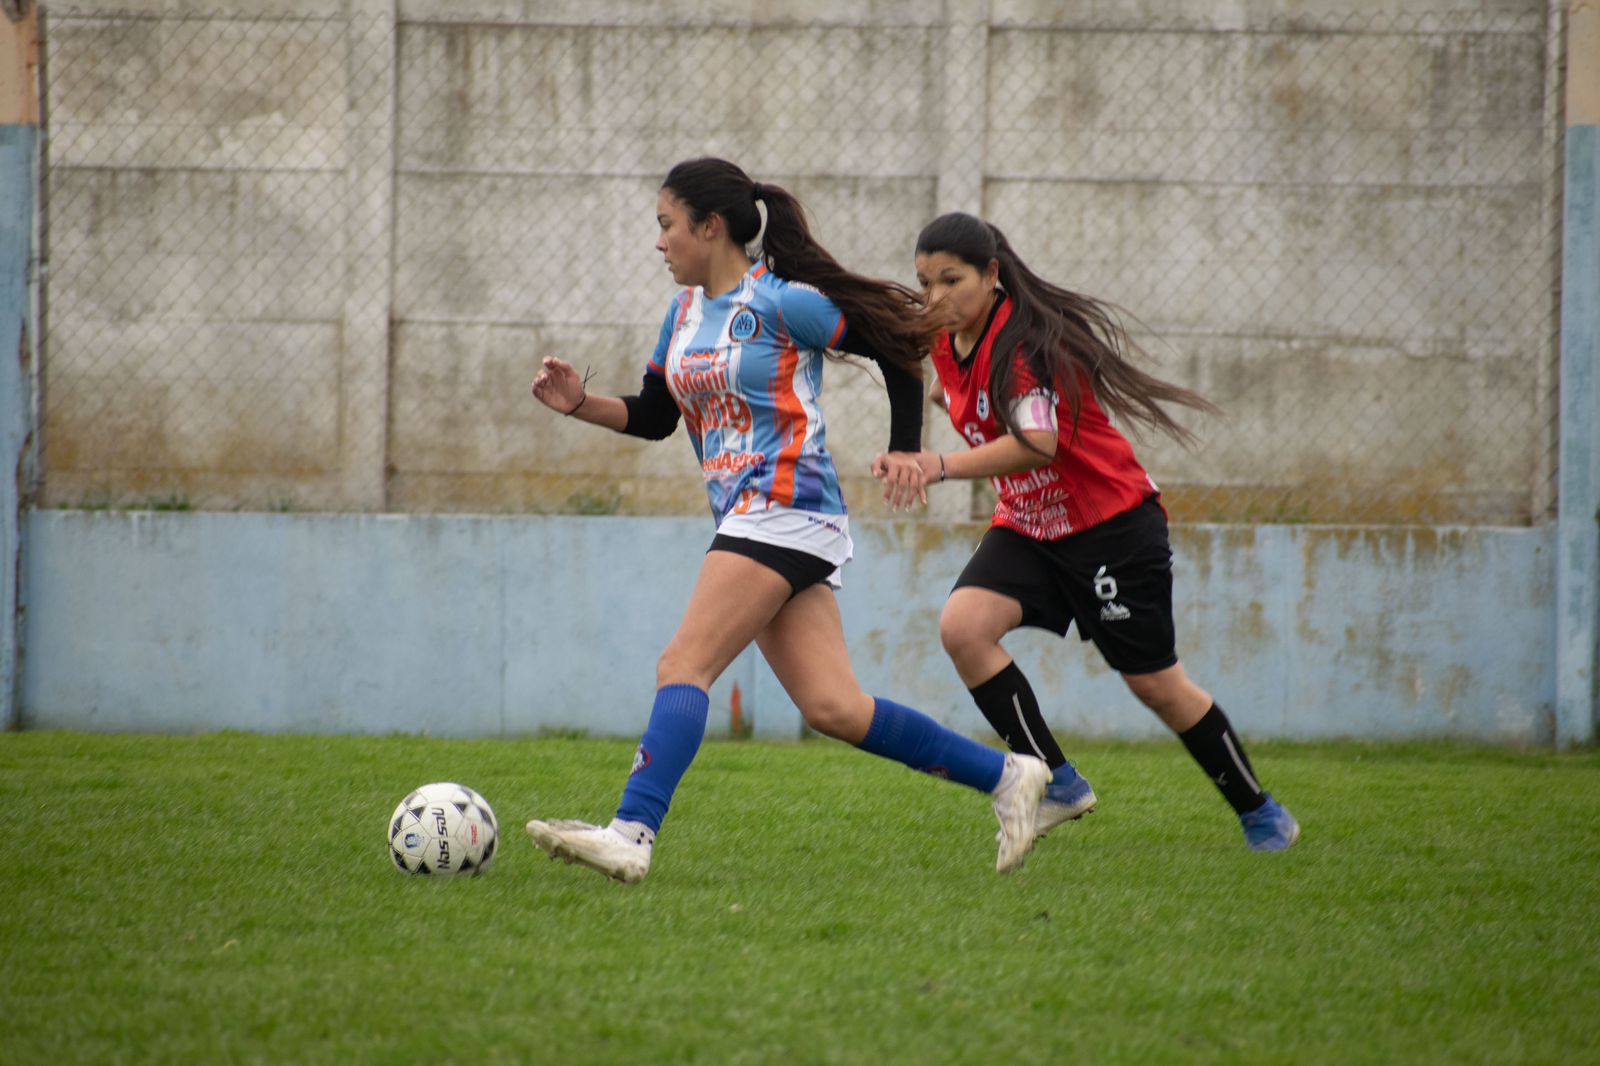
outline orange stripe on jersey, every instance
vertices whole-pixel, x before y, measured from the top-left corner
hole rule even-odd
[[[781,433],[787,429],[790,438],[782,447],[777,456],[770,498],[787,506],[794,501],[796,462],[807,437],[808,423],[804,408],[794,388],[793,378],[799,362],[799,352],[791,341],[781,350],[771,389],[777,413],[777,424]]]
[[[845,335],[847,324],[845,317],[841,313],[838,323],[832,336],[826,346],[826,347],[835,349],[840,339]]]

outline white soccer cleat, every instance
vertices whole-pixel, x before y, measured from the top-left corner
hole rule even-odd
[[[620,882],[631,884],[641,881],[649,871],[653,842],[632,839],[610,826],[601,827],[575,820],[542,821],[533,819],[527,823],[526,828],[535,845],[555,859],[586,866]]]
[[[1035,841],[1040,802],[1051,779],[1051,770],[1043,760],[1027,755],[1008,754],[1000,780],[993,792],[993,808],[1000,825],[996,869],[999,873],[1008,873],[1020,867]]]

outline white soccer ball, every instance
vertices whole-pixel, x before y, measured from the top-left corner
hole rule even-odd
[[[388,840],[392,861],[404,873],[424,875],[481,874],[487,870],[495,854],[497,839],[497,820],[487,801],[475,790],[451,781],[426,784],[408,794],[395,809],[388,826]]]

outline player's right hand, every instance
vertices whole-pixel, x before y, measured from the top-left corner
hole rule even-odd
[[[869,468],[873,476],[884,483],[884,501],[896,512],[903,507],[909,508],[914,501],[927,505],[927,477],[917,453],[897,452],[879,453],[872,461]]]
[[[571,364],[554,357],[545,357],[542,361],[543,367],[533,380],[531,388],[532,395],[551,409],[563,414],[570,414],[584,399],[584,391],[581,379]]]

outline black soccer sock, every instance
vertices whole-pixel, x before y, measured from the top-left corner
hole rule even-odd
[[[1214,703],[1206,713],[1191,729],[1179,734],[1179,738],[1195,761],[1199,764],[1237,813],[1243,814],[1258,809],[1264,801],[1264,795],[1238,737],[1220,706]]]
[[[997,733],[1013,752],[1040,757],[1054,770],[1068,761],[1042,718],[1036,697],[1027,680],[1014,661],[992,678],[969,690],[979,709]]]

